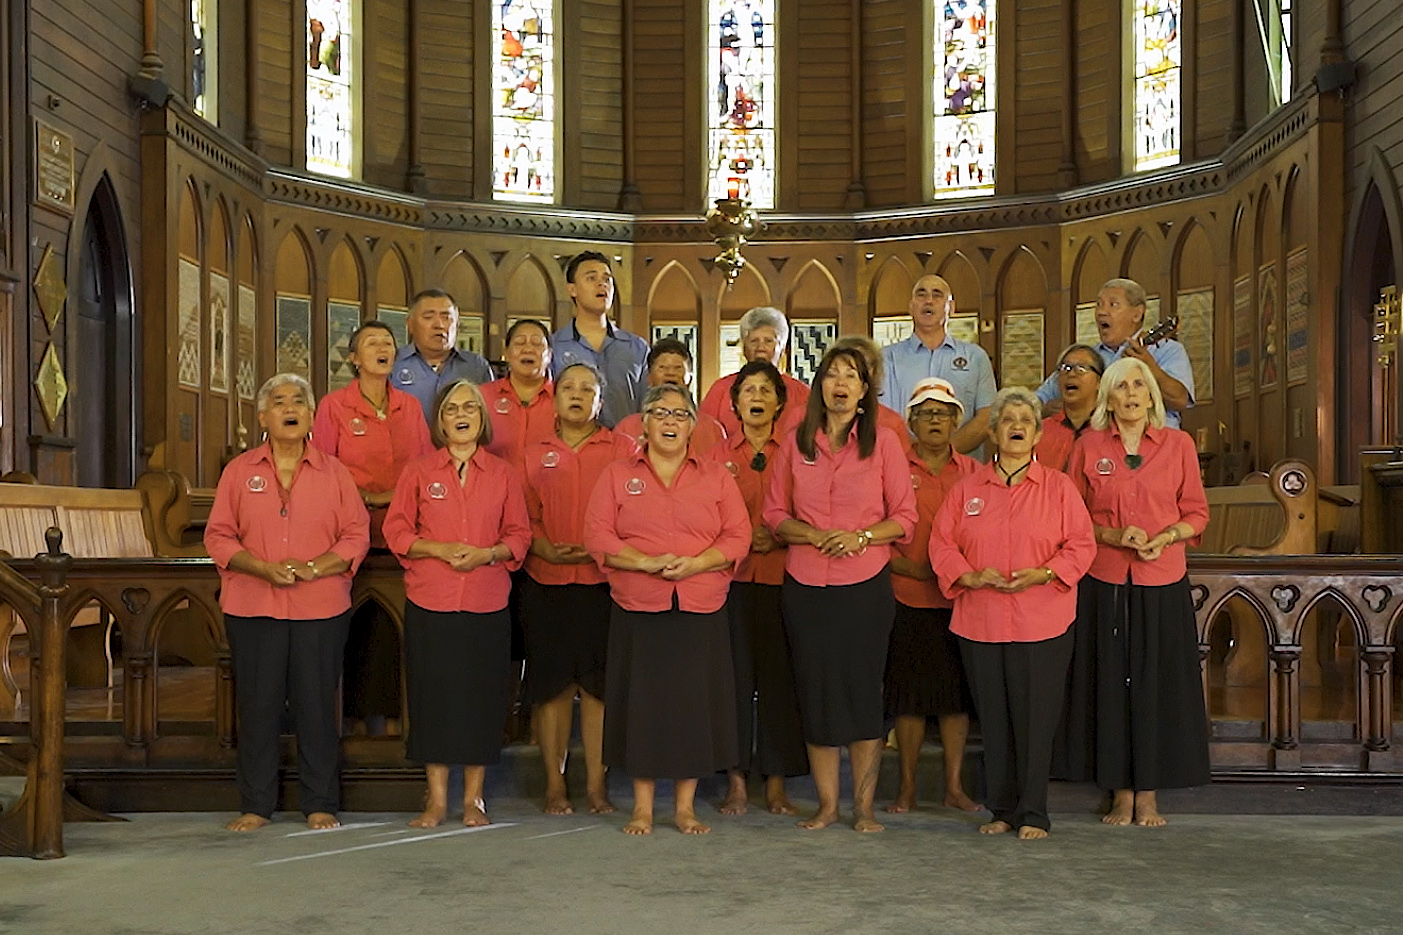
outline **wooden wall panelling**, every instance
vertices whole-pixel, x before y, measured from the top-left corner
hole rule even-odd
[[[402,0],[362,0],[359,64],[361,71],[361,99],[363,103],[359,115],[365,130],[359,135],[362,141],[362,178],[367,183],[393,189],[404,189],[408,165],[408,120],[407,109],[408,87],[408,25],[406,5]]]
[[[1076,1],[1078,55],[1074,64],[1078,103],[1076,121],[1076,157],[1081,182],[1086,183],[1109,179],[1120,175],[1120,145],[1119,138],[1121,89],[1120,74],[1121,51],[1120,14],[1113,3]]]
[[[558,135],[563,134],[562,158],[557,186],[564,181],[560,200],[567,205],[613,211],[623,182],[621,129],[623,122],[621,27],[620,0],[580,0],[574,3],[561,3],[562,21],[570,24],[569,30],[558,30],[566,106],[557,109]]]
[[[230,274],[233,247],[228,212],[223,197],[216,194],[208,200],[206,212],[206,238],[203,282],[204,296],[200,317],[202,402],[200,424],[200,446],[203,457],[200,476],[190,478],[195,485],[209,487],[217,484],[220,467],[220,454],[230,441],[232,429],[231,391],[236,396],[237,390],[230,379],[227,341],[229,330],[224,323],[232,323],[232,315],[222,314],[219,325],[214,319],[221,302],[234,299],[235,286]],[[225,284],[222,293],[219,287],[220,276]]]
[[[702,169],[698,167],[695,181],[686,177],[691,160],[687,156],[688,123],[701,125],[701,107],[689,110],[685,102],[692,97],[687,86],[699,83],[701,55],[688,53],[690,42],[703,43],[702,33],[686,31],[687,17],[679,17],[675,0],[636,0],[634,116],[633,126],[636,136],[636,179],[646,212],[678,211],[688,207],[688,195],[699,190]]]
[[[1261,453],[1263,464],[1269,466],[1285,455],[1285,359],[1282,328],[1284,264],[1282,256],[1281,201],[1281,177],[1279,172],[1265,182],[1259,192],[1257,223],[1257,246],[1258,266],[1256,283],[1259,360],[1257,369],[1259,400],[1257,427],[1259,434],[1257,448]]]
[[[293,7],[302,8],[301,0],[246,0],[259,5],[258,16],[260,58],[257,64],[259,77],[258,129],[264,148],[264,155],[271,163],[299,167],[305,166],[305,159],[295,160],[297,153],[305,154],[303,119],[305,115],[305,100],[295,101],[297,90],[305,88],[305,63],[299,68],[305,57],[302,53],[304,28]]]
[[[794,152],[794,164],[787,185],[782,178],[782,192],[790,196],[786,201],[799,211],[834,210],[843,207],[848,185],[852,179],[852,71],[851,5],[849,0],[806,0],[794,34],[782,40],[787,53],[781,61],[795,59],[795,68],[785,71],[790,91],[781,100],[793,99],[795,109],[793,129],[780,135],[781,146]],[[792,6],[798,13],[799,4],[780,3],[781,15]]]
[[[1286,456],[1306,459],[1314,465],[1317,453],[1314,446],[1315,426],[1313,391],[1297,381],[1294,342],[1300,339],[1295,335],[1301,284],[1297,283],[1301,255],[1297,251],[1304,248],[1307,281],[1303,284],[1306,297],[1310,295],[1309,266],[1312,250],[1306,245],[1306,233],[1311,225],[1308,205],[1310,194],[1301,167],[1294,165],[1289,169],[1283,188],[1283,202],[1281,248],[1281,287],[1279,333],[1281,337],[1282,382],[1285,417],[1284,427]]]
[[[490,67],[487,56],[477,56],[475,23],[484,4],[459,0],[418,0],[422,27],[421,56],[417,64],[423,137],[420,141],[427,190],[436,196],[462,198],[472,197],[479,160],[474,145],[475,121],[491,111],[486,105],[490,95]],[[479,82],[480,73],[489,79],[485,87]],[[485,103],[482,108],[474,107],[477,99]],[[485,168],[490,177],[490,160]]]
[[[920,147],[928,134],[907,132],[927,125],[922,103],[930,99],[923,80],[930,68],[920,62],[920,48],[927,46],[925,5],[908,0],[868,0],[863,5],[862,91],[864,98],[864,144],[863,163],[869,208],[926,201],[929,185],[922,176]]]
[[[1194,148],[1185,150],[1187,160],[1208,158],[1220,152],[1228,145],[1232,110],[1223,103],[1231,100],[1236,64],[1232,27],[1234,0],[1197,0],[1195,23],[1196,42],[1190,47],[1196,51],[1193,57],[1195,119]]]
[[[549,255],[541,257],[527,253],[521,256],[507,277],[504,300],[496,304],[491,322],[491,340],[487,342],[493,358],[501,358],[505,352],[505,335],[512,319],[529,318],[539,320],[551,325],[556,307],[556,289],[547,265],[555,266],[557,275],[563,280],[559,267]]]
[[[1225,331],[1234,353],[1231,380],[1233,402],[1229,424],[1233,451],[1242,456],[1241,470],[1231,479],[1225,478],[1225,483],[1236,483],[1244,472],[1259,469],[1255,432],[1256,387],[1259,350],[1256,334],[1256,276],[1257,270],[1255,192],[1243,191],[1235,207],[1233,246],[1233,292],[1229,300],[1229,326]]]
[[[1010,71],[1000,67],[1001,74],[1011,74],[1012,79],[999,88],[999,106],[1001,111],[1011,103],[1014,110],[1012,135],[1005,133],[1001,139],[1014,141],[1013,185],[1002,190],[1012,192],[1051,191],[1058,187],[1062,148],[1061,116],[1063,63],[1060,46],[1049,38],[1058,35],[1062,16],[1061,0],[1024,0],[1020,3],[1001,6],[998,10],[1002,28],[996,36],[1000,53],[1011,47],[1003,38],[1008,34],[1013,40],[1010,59],[1014,66]]]

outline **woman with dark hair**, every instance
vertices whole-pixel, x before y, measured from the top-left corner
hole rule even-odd
[[[1057,470],[1065,470],[1073,445],[1090,427],[1090,420],[1097,401],[1099,384],[1106,365],[1100,354],[1091,346],[1078,343],[1070,346],[1062,353],[1055,371],[1062,407],[1061,411],[1044,417],[1042,425],[1042,435],[1036,450],[1036,456],[1040,463]]]
[[[526,496],[533,538],[525,563],[520,598],[530,667],[526,693],[546,774],[545,813],[560,815],[573,814],[565,778],[575,698],[578,694],[586,771],[586,794],[590,813],[612,813],[602,756],[606,662],[610,610],[609,593],[604,575],[584,545],[585,508],[601,473],[620,453],[620,438],[597,422],[602,400],[600,373],[591,364],[580,362],[564,368],[555,384],[556,428],[550,437],[530,445],[525,454]]]
[[[463,380],[445,387],[435,403],[433,433],[438,450],[410,463],[400,476],[384,527],[386,541],[405,567],[405,652],[409,719],[406,755],[410,760],[425,763],[428,786],[427,807],[410,825],[433,828],[446,820],[449,765],[464,764],[464,825],[477,827],[488,823],[483,796],[485,766],[498,762],[507,702],[510,631],[507,606],[511,584],[509,571],[520,565],[530,543],[530,526],[519,482],[509,464],[484,450],[493,438],[483,398],[476,384]]]
[[[313,390],[301,376],[285,373],[272,376],[256,394],[257,417],[266,434],[266,443],[233,459],[221,475],[203,540],[221,578],[220,602],[232,657],[238,725],[236,778],[242,813],[226,826],[242,833],[268,825],[277,802],[280,728],[285,706],[290,707],[296,725],[300,803],[310,830],[337,827],[339,804],[339,732],[336,717],[336,697],[349,621],[352,576],[369,548],[367,513],[349,469],[307,442],[315,408]]]
[[[737,761],[734,687],[725,606],[732,565],[746,556],[752,534],[740,492],[724,467],[698,458],[688,447],[697,411],[689,393],[680,387],[665,384],[651,388],[643,399],[645,442],[643,449],[606,467],[591,496],[586,515],[585,546],[606,572],[613,602],[606,669],[605,764],[623,769],[632,777],[635,803],[625,834],[651,834],[656,778],[674,778],[675,824],[683,834],[703,834],[711,830],[696,818],[694,802],[697,778],[733,766]]]
[[[918,517],[903,446],[892,431],[878,428],[878,385],[872,378],[865,356],[855,348],[831,348],[819,364],[802,424],[783,442],[765,502],[763,521],[789,544],[782,595],[786,629],[792,650],[805,739],[819,799],[818,811],[799,826],[815,830],[838,821],[840,747],[848,746],[852,766],[854,826],[860,832],[884,830],[872,811],[884,726],[882,687],[885,657],[894,614],[894,600],[888,567],[891,542],[909,541]]]
[[[739,427],[733,435],[711,450],[710,458],[723,464],[736,480],[746,504],[752,529],[749,555],[736,566],[727,603],[737,695],[739,762],[729,773],[729,791],[719,810],[724,814],[744,814],[748,806],[747,773],[754,769],[765,776],[766,807],[773,814],[798,814],[786,796],[784,777],[804,775],[808,769],[789,645],[784,630],[780,591],[784,579],[785,545],[761,519],[764,497],[781,445],[775,429],[782,419],[788,397],[785,378],[767,359],[749,361],[730,382],[729,399]]]
[[[486,450],[520,468],[526,448],[553,435],[556,415],[553,403],[553,383],[550,378],[551,354],[550,335],[545,324],[533,319],[519,319],[508,328],[505,343],[506,376],[483,385],[481,389],[487,405],[487,414],[493,429],[493,440]]]

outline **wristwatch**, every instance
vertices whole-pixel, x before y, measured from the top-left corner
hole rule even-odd
[[[873,537],[872,533],[868,530],[865,529],[861,530],[857,530],[856,533],[861,540],[861,545],[859,551],[865,551],[868,546],[872,543]]]

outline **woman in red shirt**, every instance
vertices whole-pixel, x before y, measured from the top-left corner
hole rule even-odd
[[[1029,391],[1018,386],[999,391],[989,411],[991,437],[997,452],[994,460],[955,485],[938,511],[929,544],[930,561],[944,594],[955,601],[951,629],[958,637],[983,736],[988,808],[993,819],[979,828],[982,834],[1013,832],[1024,841],[1048,836],[1047,796],[1054,740],[1062,708],[1073,639],[1070,631],[1076,610],[1075,586],[1096,554],[1090,518],[1068,476],[1042,466],[1032,456],[1039,437],[1040,401]]]
[[[942,744],[945,779],[944,805],[973,812],[980,807],[963,790],[963,764],[972,702],[956,639],[950,632],[952,602],[941,593],[929,560],[930,531],[937,510],[954,484],[980,467],[975,459],[953,450],[953,434],[963,421],[963,407],[949,381],[933,377],[918,382],[907,405],[908,423],[915,439],[907,458],[919,516],[912,542],[894,547],[889,561],[897,607],[887,657],[885,683],[887,712],[895,721],[895,734],[901,769],[898,796],[885,810],[896,814],[916,808],[919,753],[925,738],[927,717],[936,716]]]
[[[645,445],[640,451],[605,468],[591,496],[586,514],[585,546],[605,570],[613,603],[606,670],[605,764],[622,768],[633,778],[635,805],[624,832],[640,836],[652,832],[655,778],[675,779],[675,825],[685,834],[702,834],[711,830],[696,818],[694,803],[697,778],[735,765],[737,758],[734,688],[725,605],[733,564],[746,556],[752,536],[742,496],[727,470],[690,452],[688,446],[697,411],[689,393],[679,387],[664,384],[650,389],[643,399]]]
[[[546,774],[545,813],[561,815],[573,814],[565,778],[575,696],[579,696],[581,729],[586,765],[586,795],[590,813],[601,814],[615,810],[608,797],[602,755],[607,644],[610,612],[609,591],[603,574],[584,546],[584,519],[588,499],[605,467],[618,457],[618,438],[597,421],[602,402],[601,377],[592,365],[582,362],[565,367],[555,384],[556,427],[552,435],[529,446],[524,457],[527,505],[533,537],[520,590],[529,666],[526,693]]]
[[[1063,743],[1059,745],[1058,776],[1093,781],[1114,795],[1105,823],[1116,825],[1162,826],[1155,790],[1204,784],[1209,781],[1208,724],[1201,680],[1197,630],[1186,565],[1186,544],[1196,539],[1207,525],[1209,515],[1194,442],[1187,433],[1165,426],[1165,408],[1157,381],[1146,365],[1136,358],[1122,358],[1109,366],[1102,379],[1090,430],[1074,446],[1067,472],[1085,499],[1095,527],[1098,551],[1079,593],[1077,634]]]
[[[1037,447],[1036,456],[1039,462],[1053,469],[1065,471],[1074,443],[1090,426],[1090,418],[1095,407],[1100,380],[1106,364],[1095,348],[1085,344],[1073,344],[1062,353],[1056,370],[1062,410],[1046,417],[1042,421],[1042,435]]]
[[[336,698],[349,622],[351,580],[370,543],[367,514],[351,472],[334,458],[307,444],[315,405],[313,391],[301,376],[280,373],[267,381],[256,396],[257,416],[268,442],[233,459],[221,475],[203,539],[221,577],[220,601],[233,662],[238,723],[236,779],[243,813],[226,826],[233,831],[252,831],[269,823],[277,801],[280,727],[285,704],[290,706],[296,726],[301,806],[311,829],[335,828],[339,806],[339,726],[336,720]]]
[[[488,407],[487,413],[492,425],[492,440],[486,450],[521,469],[526,450],[537,442],[553,435],[556,415],[553,402],[554,384],[550,379],[551,349],[549,332],[544,324],[534,319],[521,319],[512,324],[507,333],[505,355],[508,375],[480,387]]]
[[[519,566],[530,543],[530,528],[521,487],[509,464],[484,450],[492,436],[481,391],[469,381],[458,381],[444,388],[436,402],[433,435],[440,449],[410,463],[400,476],[384,527],[385,539],[405,568],[404,633],[409,722],[406,756],[425,765],[428,784],[427,807],[410,825],[434,828],[448,817],[447,788],[449,765],[464,764],[464,825],[477,827],[488,823],[483,797],[485,766],[498,762],[507,703],[510,633],[507,605],[511,586],[509,571]]]
[[[389,326],[377,320],[363,323],[350,337],[347,358],[357,375],[351,384],[325,395],[318,406],[310,442],[320,450],[339,459],[350,471],[370,514],[371,545],[384,550],[382,522],[400,472],[408,462],[434,449],[418,402],[414,397],[390,384],[389,377],[396,355],[395,337]],[[383,608],[372,602],[353,615],[347,648],[347,668],[343,684],[343,717],[353,719],[352,732],[365,732],[367,723],[385,720],[385,733],[398,734],[402,704],[400,686],[400,646],[394,623]]]
[[[723,464],[736,480],[746,505],[752,530],[749,556],[735,568],[727,604],[737,693],[737,722],[740,760],[729,774],[729,791],[719,810],[724,814],[744,814],[748,806],[747,774],[753,767],[765,776],[766,808],[773,814],[797,815],[785,792],[785,778],[809,772],[790,651],[783,624],[781,597],[786,552],[785,545],[761,520],[764,498],[780,448],[776,433],[787,406],[788,387],[781,373],[766,359],[748,362],[729,383],[732,410],[738,421],[737,431],[709,453],[710,458]]]
[[[884,726],[882,676],[895,607],[888,565],[891,542],[909,541],[918,516],[905,455],[895,433],[879,427],[878,384],[862,352],[849,346],[827,351],[818,369],[802,423],[783,443],[765,501],[763,521],[789,544],[782,596],[785,624],[793,656],[804,733],[819,800],[818,811],[799,825],[809,829],[823,828],[838,820],[840,746],[848,746],[852,766],[855,830],[883,831],[872,811]]]

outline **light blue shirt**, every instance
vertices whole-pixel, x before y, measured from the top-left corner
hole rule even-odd
[[[927,348],[918,336],[913,334],[907,339],[884,348],[885,378],[881,402],[905,418],[906,405],[917,383],[927,377],[938,377],[949,381],[963,407],[963,423],[972,419],[976,411],[992,404],[997,391],[992,365],[986,352],[977,345],[955,339],[947,332],[942,343],[934,349]]]
[[[1188,391],[1188,403],[1186,408],[1193,408],[1195,401],[1195,388],[1191,362],[1184,346],[1176,340],[1168,339],[1148,349],[1151,356],[1166,373],[1183,384]],[[1039,399],[1046,403],[1060,397],[1058,374],[1055,370],[1035,392]],[[1098,342],[1096,349],[1107,366],[1124,356],[1128,342],[1114,348]],[[1173,410],[1166,410],[1166,426],[1174,428],[1181,427],[1181,414]]]
[[[415,397],[421,404],[428,425],[432,427],[434,416],[432,410],[437,394],[442,388],[459,380],[468,380],[481,386],[495,379],[491,366],[483,356],[453,348],[437,372],[422,356],[414,344],[409,343],[397,352],[390,378],[391,384]]]
[[[572,364],[581,362],[593,365],[600,373],[602,380],[602,404],[599,421],[612,429],[625,416],[637,412],[646,389],[647,356],[650,348],[644,339],[606,322],[607,332],[602,348],[597,351],[581,336],[575,323],[571,322],[552,336],[552,379]]]

